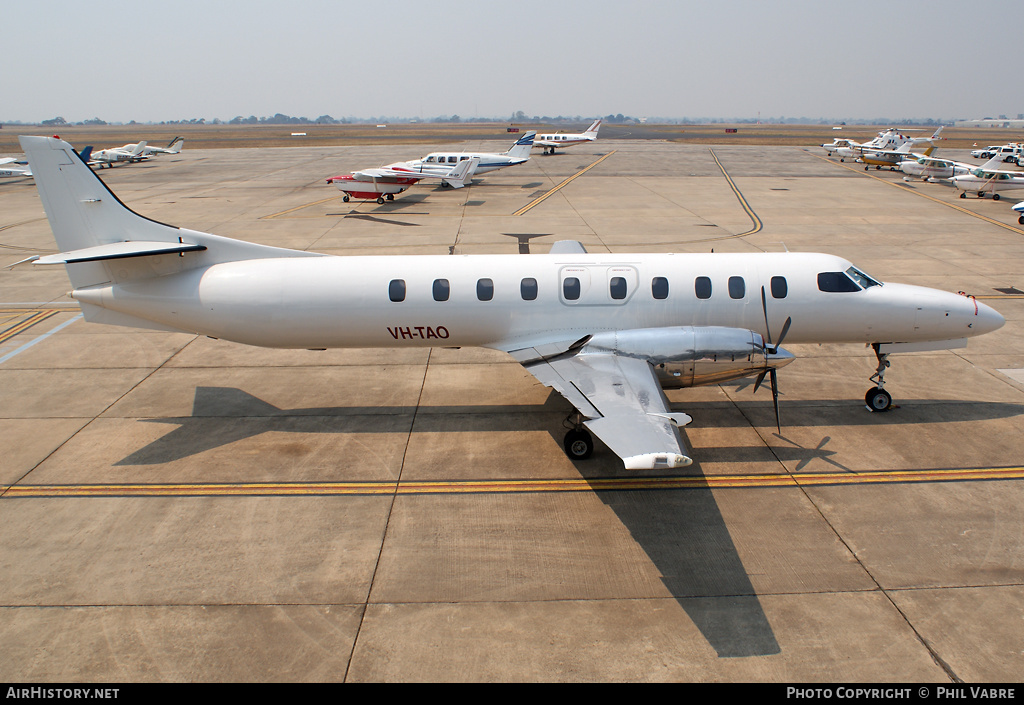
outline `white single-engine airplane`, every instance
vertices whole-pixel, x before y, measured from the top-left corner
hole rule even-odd
[[[139,161],[143,159],[142,154],[146,147],[147,143],[144,141],[134,144],[133,149],[117,148],[111,148],[92,152],[89,164],[98,164],[101,168],[105,165],[112,168],[114,164],[121,163],[129,163]]]
[[[343,201],[348,202],[352,196],[362,199],[376,198],[378,204],[393,200],[395,195],[403,192],[413,185],[424,179],[439,179],[443,185],[449,185],[455,188],[462,188],[473,175],[479,162],[478,158],[467,158],[444,172],[427,168],[408,166],[404,163],[398,163],[382,167],[362,170],[350,174],[330,177],[326,180],[328,184],[333,184],[345,194]]]
[[[574,460],[589,457],[594,445],[589,428],[631,469],[666,469],[690,464],[678,428],[691,420],[687,414],[671,410],[662,389],[710,384],[757,375],[756,388],[768,375],[778,415],[777,369],[794,359],[780,343],[871,343],[879,364],[865,402],[875,411],[886,411],[892,402],[883,385],[890,353],[963,347],[967,339],[1000,328],[1004,317],[986,305],[966,296],[915,286],[877,282],[839,256],[805,253],[683,254],[647,253],[588,254],[578,242],[561,241],[546,255],[333,256],[254,244],[158,223],[128,210],[65,141],[43,137],[19,138],[35,174],[39,194],[61,253],[36,259],[35,264],[64,264],[86,321],[206,335],[252,345],[277,348],[481,346],[508,352],[543,384],[554,388],[576,408],[575,427],[565,436],[565,450]]]
[[[403,164],[410,168],[442,172],[450,171],[459,162],[475,158],[480,161],[473,174],[482,174],[527,162],[530,157],[530,152],[533,145],[536,132],[532,131],[525,133],[505,153],[436,152],[431,153],[420,159],[391,165],[391,169]]]
[[[602,120],[595,120],[583,133],[565,133],[543,134],[537,135],[534,141],[534,146],[542,146],[544,154],[554,154],[556,148],[568,147],[577,144],[593,141],[597,139],[599,128]]]
[[[1024,171],[995,170],[989,167],[991,160],[986,165],[972,169],[969,173],[952,177],[949,182],[960,191],[960,198],[966,198],[968,192],[975,192],[978,198],[983,198],[985,194],[991,194],[993,200],[998,201],[1001,197],[999,191],[1024,189]],[[1001,159],[997,154],[994,160]]]
[[[906,159],[899,163],[899,167],[906,175],[903,180],[909,181],[913,178],[918,178],[926,182],[933,179],[950,179],[955,176],[966,174],[975,169],[979,168],[983,169],[996,167],[999,163],[998,158],[994,158],[980,167],[972,164],[958,162],[954,160],[922,155],[911,155],[917,157],[916,159]]]

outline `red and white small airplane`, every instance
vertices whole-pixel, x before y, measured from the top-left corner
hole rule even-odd
[[[423,167],[417,168],[402,162],[377,168],[365,169],[348,174],[329,177],[326,182],[331,183],[346,194],[343,199],[347,203],[352,196],[362,199],[376,199],[377,203],[382,204],[387,200],[394,200],[394,195],[403,192],[413,185],[424,179],[439,179],[443,185],[449,185],[455,188],[462,188],[473,175],[480,161],[478,157],[463,159],[450,170],[444,173],[438,173]]]
[[[538,134],[534,140],[534,146],[540,146],[544,148],[543,154],[554,154],[556,148],[568,147],[573,145],[592,141],[597,139],[599,127],[602,121],[599,119],[592,123],[590,127],[582,133],[578,133],[572,134],[568,133]]]

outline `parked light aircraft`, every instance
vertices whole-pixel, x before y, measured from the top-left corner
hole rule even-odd
[[[959,162],[953,160],[921,155],[914,155],[917,159],[906,159],[899,164],[899,169],[906,174],[904,180],[909,181],[916,177],[926,182],[933,179],[948,179],[962,174],[966,174],[975,169],[995,168],[999,164],[999,159],[993,159],[980,167],[971,164]]]
[[[481,174],[524,163],[529,160],[536,132],[532,131],[526,133],[521,137],[504,153],[433,152],[420,159],[402,163],[407,167],[438,172],[447,172],[461,161],[469,160],[475,158],[479,159],[479,163],[475,170],[474,174]]]
[[[567,133],[541,134],[535,138],[534,145],[543,147],[543,154],[554,154],[556,148],[568,147],[573,145],[592,141],[597,139],[599,127],[602,121],[600,119],[593,122],[590,127],[582,133],[571,134]]]
[[[991,161],[984,166],[975,168],[966,174],[952,177],[949,182],[960,191],[960,198],[966,198],[969,191],[975,193],[979,198],[983,198],[985,194],[991,194],[993,200],[1000,200],[1000,191],[1024,189],[1024,171],[997,170],[988,168]],[[998,155],[993,159],[999,159]]]
[[[92,153],[90,164],[98,164],[101,168],[105,165],[111,168],[114,164],[135,162],[142,159],[142,154],[147,144],[144,140],[134,145],[134,149],[116,148],[111,148]]]
[[[835,150],[841,157],[841,161],[845,161],[845,158],[853,158],[861,156],[865,152],[878,152],[895,150],[907,143],[914,145],[925,142],[932,142],[938,139],[944,126],[940,126],[931,137],[923,138],[913,138],[903,135],[901,131],[895,129],[891,129],[881,132],[873,139],[866,143],[860,144],[853,142],[851,147],[840,147]]]
[[[184,138],[179,135],[170,141],[167,147],[156,147],[143,143],[144,147],[140,155],[143,160],[150,156],[160,154],[175,154],[179,153],[183,147]],[[118,149],[131,153],[137,148],[139,143],[130,143]]]
[[[827,156],[832,156],[832,154],[840,148],[850,149],[859,144],[847,138],[834,138],[833,142],[828,144],[821,144],[820,146],[827,152]]]
[[[375,198],[380,205],[386,200],[394,200],[394,195],[403,192],[413,185],[424,179],[439,179],[443,185],[447,184],[455,188],[465,187],[467,179],[471,179],[479,162],[478,158],[471,158],[460,162],[445,173],[439,173],[429,169],[409,167],[404,163],[398,163],[382,167],[358,171],[350,174],[329,177],[326,183],[332,183],[345,194],[343,201],[348,202],[351,196],[364,199]]]
[[[973,298],[924,287],[878,282],[839,256],[805,253],[752,253],[706,254],[624,253],[588,254],[579,242],[561,241],[546,255],[497,255],[337,256],[258,245],[159,223],[130,211],[81,160],[68,143],[48,137],[20,137],[61,254],[37,258],[36,264],[64,264],[86,321],[206,335],[247,344],[277,348],[481,346],[508,352],[541,382],[562,394],[578,411],[563,444],[572,459],[589,457],[596,435],[631,469],[665,469],[690,464],[678,429],[691,420],[687,414],[671,410],[662,389],[696,386],[756,375],[755,389],[769,376],[778,421],[777,370],[794,358],[780,343],[869,343],[879,363],[865,402],[878,412],[892,404],[883,382],[891,353],[963,347],[968,338],[1000,328],[1004,317]]]
[[[0,177],[28,177],[32,176],[31,170],[27,167],[19,165],[18,158],[8,158],[0,159]]]

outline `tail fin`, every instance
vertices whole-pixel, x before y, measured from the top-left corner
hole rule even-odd
[[[593,137],[596,138],[600,126],[603,120],[597,119],[585,132],[585,134],[593,134]]]
[[[533,145],[536,134],[536,131],[529,131],[518,140],[514,144],[505,154],[512,158],[529,158]]]
[[[87,165],[90,159],[93,148],[92,145],[87,145],[79,154],[80,157]]]
[[[456,188],[461,188],[465,186],[468,180],[470,180],[475,172],[480,162],[479,156],[471,159],[463,160],[445,176],[444,181]]]
[[[179,136],[172,140],[166,149],[166,153],[173,154],[179,154],[183,146],[184,142],[184,138]]]
[[[979,169],[986,171],[995,171],[1002,170],[1002,155],[998,153],[988,161],[980,166]]]
[[[158,276],[170,270],[220,262],[271,257],[319,256],[314,253],[276,248],[239,241],[171,226],[149,219],[128,209],[69,144],[57,138],[20,136],[19,140],[29,162],[42,203],[61,254],[39,259],[38,264],[65,264],[72,285],[77,289],[93,285]],[[164,261],[163,271],[153,265],[153,257],[164,257],[173,256],[173,265]],[[202,254],[203,260],[188,259]]]
[[[134,149],[129,154],[133,157],[140,156],[147,145],[147,141],[142,141],[137,143]]]

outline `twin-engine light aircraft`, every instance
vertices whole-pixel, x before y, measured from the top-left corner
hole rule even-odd
[[[31,170],[23,165],[18,159],[13,157],[0,159],[0,177],[32,177]]]
[[[403,163],[358,171],[345,175],[329,177],[326,181],[333,184],[345,194],[343,201],[348,202],[352,196],[362,199],[376,198],[377,204],[383,204],[386,200],[394,200],[395,195],[403,192],[420,181],[426,179],[439,179],[443,185],[461,188],[471,179],[479,162],[479,158],[469,158],[460,162],[443,172],[436,170],[411,167]]]
[[[144,159],[153,155],[166,154],[178,154],[183,147],[184,141],[184,137],[178,136],[170,141],[167,147],[159,147],[153,146],[143,143],[143,149],[139,157]],[[130,143],[118,149],[131,153],[137,148],[139,143]]]
[[[777,370],[794,358],[781,343],[869,343],[879,363],[865,401],[874,410],[885,411],[892,401],[883,384],[890,353],[963,347],[967,339],[999,328],[1005,321],[995,310],[966,296],[915,286],[878,282],[838,256],[806,253],[698,254],[630,253],[588,254],[579,242],[559,241],[547,255],[332,256],[254,244],[158,223],[128,210],[64,141],[43,137],[20,137],[61,254],[37,258],[36,264],[64,264],[86,321],[206,335],[252,345],[278,348],[480,346],[508,352],[544,384],[560,392],[575,408],[574,427],[565,437],[565,449],[572,459],[589,457],[595,433],[630,469],[666,469],[690,464],[678,429],[691,420],[687,414],[671,410],[661,388],[696,386],[756,375],[756,388],[768,376],[778,414]]]
[[[556,148],[561,148],[592,141],[597,139],[599,128],[602,120],[595,120],[583,133],[577,133],[573,134],[567,133],[541,134],[536,137],[534,141],[534,145],[543,147],[543,154],[554,154]]]
[[[134,144],[131,149],[121,148],[111,148],[92,152],[91,157],[90,164],[98,164],[101,168],[105,165],[111,167],[118,163],[127,163],[139,161],[143,159],[143,152],[146,148],[147,142],[144,141]]]
[[[533,145],[536,132],[531,130],[521,137],[504,153],[435,152],[433,152],[420,159],[391,165],[391,169],[403,165],[410,168],[438,172],[450,170],[460,162],[475,158],[480,161],[473,174],[482,174],[527,162],[530,157],[530,152]]]

